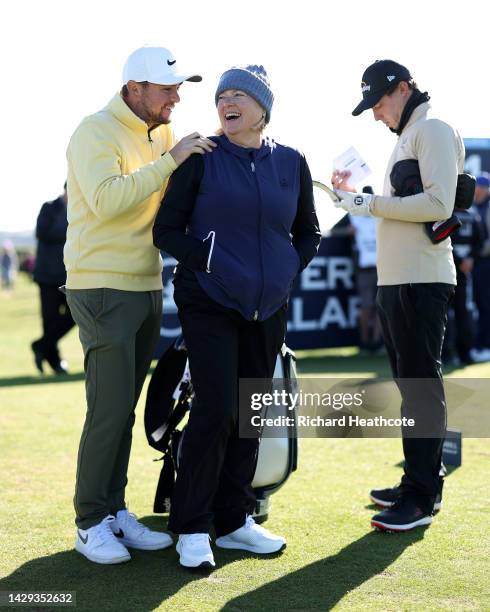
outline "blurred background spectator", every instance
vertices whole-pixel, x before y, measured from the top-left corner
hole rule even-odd
[[[28,275],[32,279],[35,267],[35,262],[36,260],[34,254],[30,253],[26,253],[21,264],[20,269]]]
[[[376,219],[372,217],[351,216],[347,214],[332,228],[331,235],[336,236],[351,236],[353,240],[353,264],[357,290],[360,298],[359,329],[360,342],[359,347],[362,352],[373,353],[383,348],[383,342],[376,310],[377,277],[376,268]],[[372,186],[366,186],[361,190],[365,193],[373,193]]]
[[[59,340],[75,325],[64,295],[58,288],[66,283],[66,272],[63,260],[63,250],[66,239],[67,221],[67,195],[65,182],[63,194],[53,201],[44,203],[38,216],[36,228],[36,236],[38,243],[33,277],[40,289],[40,294],[43,336],[31,344],[36,366],[40,372],[44,373],[45,360],[56,374],[67,374],[67,362],[61,359],[57,345]]]
[[[8,290],[13,289],[16,274],[18,269],[18,261],[16,252],[13,243],[8,239],[4,241],[2,248],[1,259],[0,263],[1,267],[2,288]]]
[[[474,210],[464,210],[455,208],[455,212],[462,225],[451,237],[457,276],[457,283],[454,296],[449,306],[447,327],[442,352],[442,360],[446,365],[455,366],[472,364],[474,360],[471,353],[475,340],[475,324],[472,283],[472,271],[481,249],[483,237],[480,218]]]
[[[483,242],[479,257],[475,262],[473,273],[473,280],[474,298],[478,312],[478,319],[476,341],[476,346],[471,352],[472,359],[477,362],[490,360],[490,174],[482,173],[477,177],[473,209],[479,217]]]

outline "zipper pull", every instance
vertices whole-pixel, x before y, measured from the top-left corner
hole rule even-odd
[[[255,171],[255,165],[253,161],[251,163],[251,169],[254,174]]]
[[[215,235],[215,231],[210,231],[208,235],[203,241],[204,242],[205,242],[209,239],[211,239],[211,243],[207,261],[206,268],[206,273],[211,273],[210,267],[210,263],[213,252],[214,247]]]
[[[257,309],[254,313],[253,318],[254,321],[257,321],[258,319],[258,311]]]

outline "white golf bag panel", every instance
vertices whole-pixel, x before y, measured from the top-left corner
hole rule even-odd
[[[184,356],[185,348],[181,341],[178,341],[161,357],[150,382],[145,410],[145,429],[149,444],[164,453],[163,463],[154,503],[154,512],[168,512],[175,471],[178,471],[182,439],[185,434],[185,427],[181,430],[176,428],[188,410],[192,408],[193,390],[187,361]],[[274,437],[262,437],[260,441],[256,471],[252,484],[257,500],[254,516],[258,523],[267,520],[270,503],[269,496],[286,482],[290,474],[297,466],[297,439],[295,433],[284,428],[283,432],[274,431]],[[296,384],[295,354],[284,344],[277,358],[272,389],[294,392]],[[295,407],[289,411],[287,406],[270,405],[263,416],[272,417],[284,415],[295,416]]]
[[[255,474],[252,484],[257,500],[254,518],[258,523],[267,520],[270,507],[270,495],[281,487],[287,480],[292,471],[297,470],[298,446],[296,431],[292,431],[285,426],[273,426],[265,425],[262,431]],[[297,384],[297,379],[294,354],[284,343],[276,362],[273,381],[273,391],[280,391],[285,390],[289,393],[295,393]],[[296,406],[285,406],[281,403],[268,406],[263,417],[272,418],[283,416],[296,417]],[[267,432],[270,427],[274,428],[274,432]]]
[[[282,482],[288,477],[290,472],[291,436],[286,426],[271,426],[265,425],[262,431],[256,470],[252,484],[253,488],[267,488]],[[296,384],[296,372],[293,353],[284,344],[278,356],[274,372],[273,391],[285,389],[294,392]],[[264,413],[265,418],[275,418],[281,416],[294,416],[295,409],[289,410],[282,405],[271,404]],[[268,435],[268,429],[273,428],[273,435]],[[287,358],[290,364],[284,364]],[[293,451],[295,456],[297,451]],[[286,368],[290,370],[285,372]]]

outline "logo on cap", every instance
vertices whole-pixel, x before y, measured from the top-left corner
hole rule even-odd
[[[387,79],[390,83],[392,81],[396,78],[395,75],[389,75],[388,77],[387,75]]]
[[[361,84],[362,90],[361,88],[362,93],[367,92],[365,91],[370,91],[371,87],[363,81]]]
[[[171,60],[167,60],[167,64],[170,66],[171,66],[176,63],[176,60],[170,61]]]

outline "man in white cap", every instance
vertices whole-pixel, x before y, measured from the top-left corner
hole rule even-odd
[[[170,174],[192,154],[211,151],[214,143],[194,132],[177,143],[170,125],[172,110],[179,101],[179,88],[184,81],[201,82],[200,75],[179,72],[175,58],[166,48],[144,46],[130,55],[123,70],[123,86],[104,109],[84,119],[73,134],[68,147],[68,229],[64,255],[67,272],[66,290],[69,307],[78,326],[85,359],[87,413],[79,448],[74,502],[77,528],[76,549],[91,561],[108,564],[128,561],[131,557],[126,547],[150,550],[162,549],[173,544],[169,534],[150,531],[126,510],[125,489],[136,405],[159,338],[162,304],[161,258],[152,241],[152,226]]]

